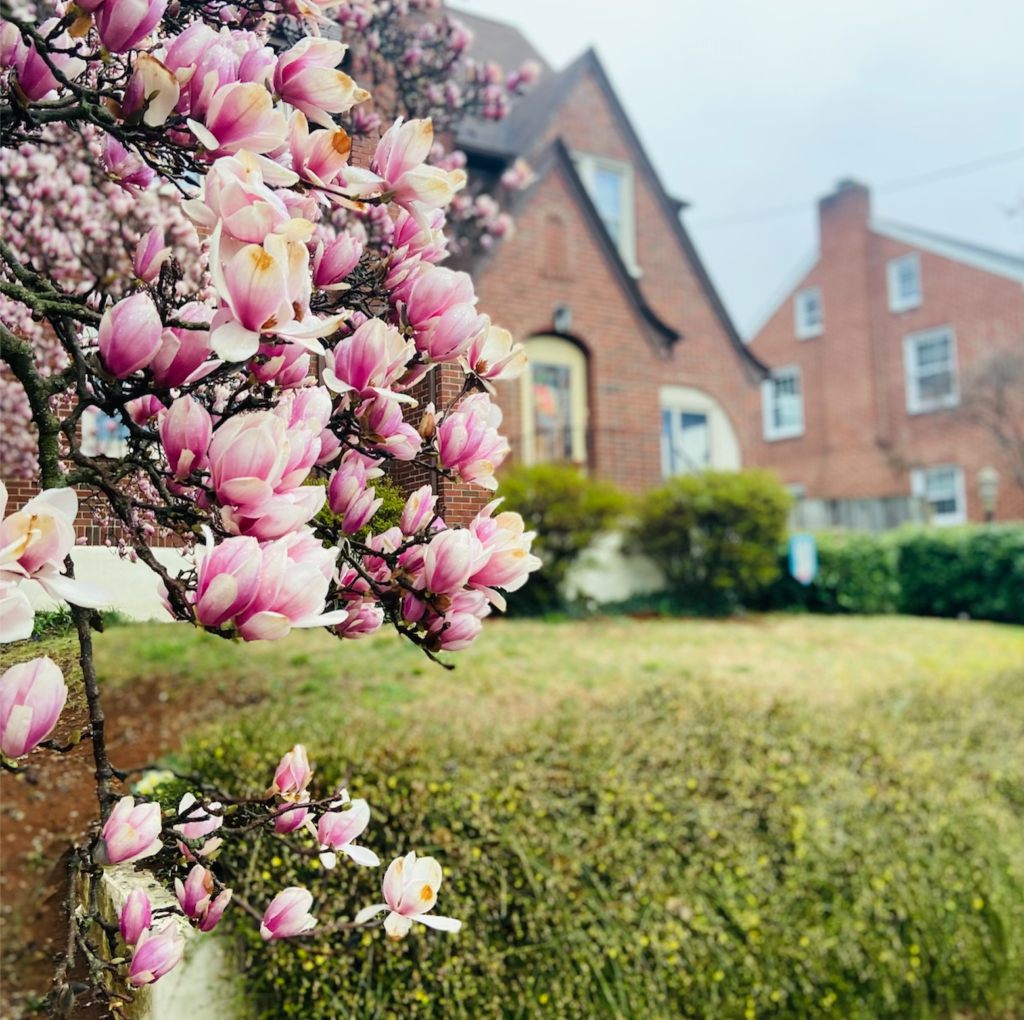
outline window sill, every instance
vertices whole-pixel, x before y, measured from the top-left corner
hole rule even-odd
[[[804,434],[804,428],[797,430],[791,430],[779,431],[771,433],[764,433],[763,437],[765,441],[770,442],[780,441],[790,439],[801,438]]]
[[[907,413],[912,416],[918,416],[952,409],[958,407],[960,403],[959,395],[939,402],[939,401],[925,405],[907,406]]]

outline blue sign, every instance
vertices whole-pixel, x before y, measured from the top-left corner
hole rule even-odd
[[[789,540],[789,569],[791,574],[800,584],[807,586],[814,580],[818,572],[818,557],[815,538],[813,534],[806,533],[792,534]]]

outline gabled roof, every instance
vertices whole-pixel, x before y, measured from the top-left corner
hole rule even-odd
[[[872,232],[899,242],[979,269],[997,275],[1024,282],[1024,258],[912,227],[885,221],[873,221],[868,226]]]
[[[562,139],[555,139],[535,160],[534,170],[536,178],[529,188],[515,196],[511,210],[513,214],[529,201],[530,194],[554,171],[559,171],[588,224],[592,235],[617,279],[626,297],[646,329],[649,338],[655,346],[665,351],[682,338],[680,333],[660,319],[646,301],[635,279],[625,264],[617,246],[609,234],[586,188],[578,174],[573,160]]]
[[[491,166],[496,157],[510,160],[523,154],[535,160],[544,135],[554,116],[586,74],[591,75],[601,89],[609,108],[634,156],[635,163],[674,233],[712,310],[740,358],[759,375],[767,375],[767,366],[750,351],[740,336],[711,280],[680,218],[680,213],[688,203],[667,193],[611,84],[595,51],[591,48],[561,72],[544,71],[532,89],[514,103],[510,115],[500,122],[466,121],[456,132],[456,145],[474,159]],[[593,213],[593,204],[577,176],[578,189]],[[474,55],[484,60],[492,56],[479,44]],[[638,295],[641,289],[627,270],[629,285]],[[615,247],[604,230],[603,247]],[[453,8],[452,13],[469,23],[470,18]],[[502,25],[502,33],[518,30]],[[479,25],[486,19],[474,18],[472,24]],[[621,257],[615,249],[615,259],[621,264]]]

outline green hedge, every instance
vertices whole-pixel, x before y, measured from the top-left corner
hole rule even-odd
[[[502,475],[498,492],[506,500],[502,509],[515,510],[523,516],[527,529],[537,533],[531,550],[543,560],[542,568],[532,575],[524,588],[507,595],[509,615],[534,616],[557,613],[570,609],[564,590],[567,573],[600,533],[613,526],[626,507],[628,498],[610,481],[591,477],[572,465],[544,464],[530,467],[517,465]]]
[[[320,781],[333,784],[347,773],[350,792],[369,799],[374,816],[363,842],[376,848],[436,854],[447,870],[436,910],[466,921],[457,937],[421,930],[394,945],[378,930],[265,945],[242,910],[229,912],[252,1001],[246,1017],[339,1020],[356,1017],[488,1020],[673,1020],[688,1018],[807,1020],[829,1016],[851,1020],[931,1020],[962,1009],[984,1017],[1024,1006],[1024,764],[1014,753],[1024,709],[1024,677],[1018,674],[957,696],[913,689],[841,714],[784,703],[758,708],[716,695],[702,684],[649,690],[626,703],[578,706],[490,747],[464,747],[455,726],[396,743],[386,731],[373,739],[308,719],[306,737]],[[258,904],[289,883],[309,887],[324,924],[379,898],[380,871],[347,865],[327,875],[310,859],[269,838],[228,862],[237,893]],[[229,782],[247,774],[254,792],[263,788],[287,737],[275,719],[248,720],[193,749],[193,766]]]
[[[779,551],[780,577],[751,599],[751,607],[767,610],[794,609],[827,613],[893,613],[945,617],[966,616],[1006,623],[1024,623],[1024,525],[986,525],[944,529],[909,529],[878,535],[863,533],[818,533],[819,576],[804,588],[789,576],[786,550]]]
[[[628,534],[629,547],[647,555],[664,571],[670,593],[678,603],[695,612],[725,613],[750,600],[779,574],[776,549],[783,540],[791,498],[774,474],[763,471],[724,472],[709,471],[675,478],[642,497],[636,519]]]

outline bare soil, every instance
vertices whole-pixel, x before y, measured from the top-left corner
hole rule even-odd
[[[82,840],[98,819],[91,741],[86,740],[67,755],[38,750],[27,759],[28,765],[20,775],[0,774],[0,972],[0,1020],[17,1020],[46,1013],[41,1001],[50,990],[57,959],[66,947],[67,931],[63,905],[66,897],[66,855],[73,844]],[[252,694],[239,688],[223,690],[212,676],[203,687],[193,683],[177,693],[173,677],[142,681],[115,689],[104,697],[108,751],[112,762],[118,769],[132,769],[154,762],[180,746],[184,734],[208,718],[253,702]],[[53,736],[63,743],[88,722],[84,709],[76,706],[60,723]],[[72,1015],[73,1020],[96,1020],[108,1014],[82,994]]]

